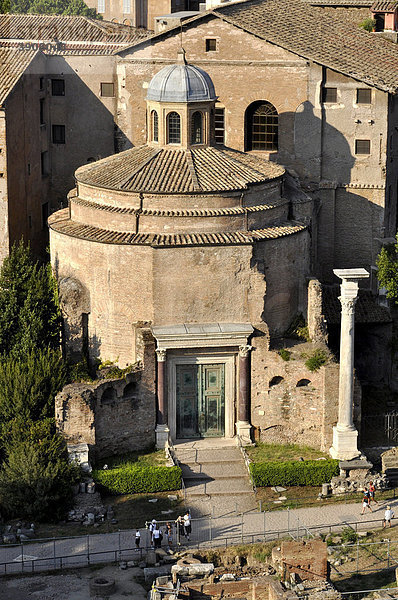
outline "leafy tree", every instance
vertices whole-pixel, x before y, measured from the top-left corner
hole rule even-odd
[[[59,345],[60,329],[60,311],[58,299],[56,282],[49,264],[40,265],[34,260],[29,247],[21,241],[18,245],[14,245],[9,256],[4,259],[0,272],[0,354],[12,354],[17,357],[35,350],[46,348],[57,349]]]
[[[0,359],[0,436],[4,427],[14,419],[18,417],[25,421],[37,421],[54,415],[54,401],[56,393],[66,384],[66,366],[59,352],[49,349],[32,352],[21,359],[13,356],[7,356]]]
[[[10,10],[10,0],[0,0],[0,13],[3,14],[8,13]]]
[[[93,18],[103,18],[97,14],[96,10],[87,6],[83,0],[0,0],[0,2],[8,1],[10,3],[11,13],[38,14],[76,15],[87,16]]]
[[[380,253],[376,262],[378,269],[377,275],[380,285],[387,290],[386,294],[388,298],[394,301],[394,304],[398,305],[398,242],[395,244],[390,244],[382,248]]]
[[[72,491],[71,486],[79,479],[79,470],[77,466],[69,462],[65,443],[61,436],[53,431],[54,427],[53,420],[49,419],[36,423],[23,421],[19,418],[10,423],[5,441],[6,459],[0,472],[0,507],[7,518],[18,517],[39,520],[59,520],[70,506],[72,498]]]

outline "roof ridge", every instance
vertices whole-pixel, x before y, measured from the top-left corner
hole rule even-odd
[[[193,153],[191,149],[187,149],[185,153],[187,165],[191,176],[194,189],[194,191],[201,191],[202,189],[199,183],[197,175],[196,170],[195,162]]]

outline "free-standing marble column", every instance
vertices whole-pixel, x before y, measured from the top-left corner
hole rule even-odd
[[[166,382],[166,350],[160,348],[156,350],[157,358],[157,424],[155,432],[156,434],[156,446],[159,450],[165,448],[169,434],[169,430],[167,422],[168,418],[168,408]]]
[[[361,454],[357,446],[358,432],[355,427],[353,421],[354,362],[354,330],[355,308],[358,292],[358,279],[370,277],[366,269],[336,269],[333,273],[342,279],[340,300],[342,309],[341,318],[340,357],[339,392],[338,423],[333,429],[333,444],[329,451],[332,457],[341,460],[349,460],[357,458]]]
[[[250,366],[249,362],[250,352],[252,350],[252,346],[248,345],[239,346],[239,381],[238,404],[238,420],[236,424],[236,433],[240,436],[242,443],[246,445],[251,444],[250,406]]]

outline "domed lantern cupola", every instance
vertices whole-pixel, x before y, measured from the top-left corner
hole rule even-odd
[[[167,66],[162,69],[154,76],[149,85],[147,95],[148,137],[147,144],[159,147],[164,146],[187,148],[193,146],[210,145],[212,141],[212,126],[216,97],[213,83],[209,75],[201,69],[195,66],[187,64],[185,58],[185,51],[181,48],[178,54],[178,60],[177,64]]]

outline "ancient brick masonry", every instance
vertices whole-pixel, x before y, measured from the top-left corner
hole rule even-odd
[[[154,442],[155,413],[154,364],[154,341],[148,329],[137,328],[137,345],[142,359],[136,371],[127,375],[124,379],[112,380],[100,380],[92,384],[78,383],[66,386],[56,397],[56,418],[58,430],[62,433],[69,444],[86,443],[89,447],[91,460],[150,447]]]

